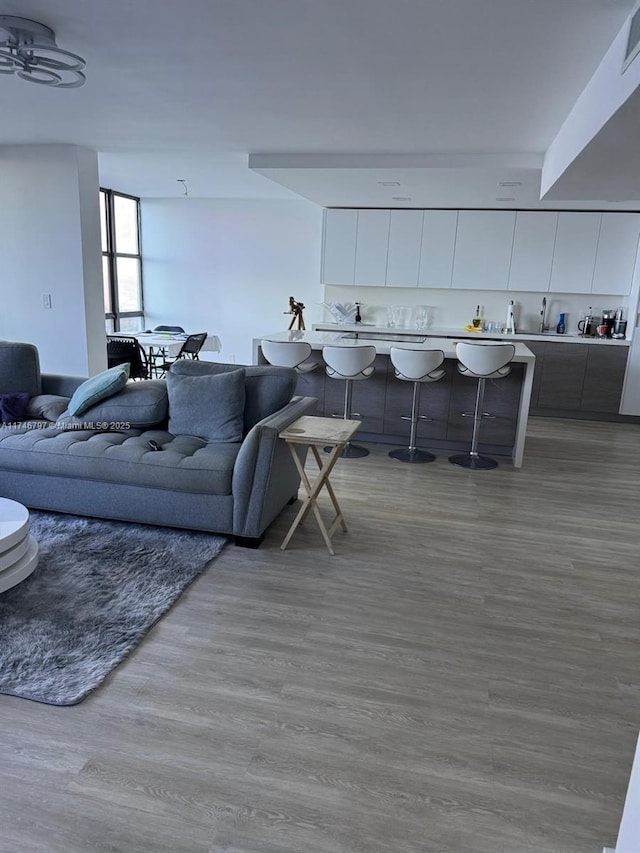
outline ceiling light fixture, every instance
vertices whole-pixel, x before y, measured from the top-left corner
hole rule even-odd
[[[500,181],[499,183],[498,181],[498,186],[505,187],[515,187],[522,186],[522,182],[520,181]]]
[[[495,201],[504,202],[513,202],[516,200],[515,197],[496,197]]]
[[[412,197],[404,196],[396,196],[392,197],[392,200],[397,201],[408,201],[412,200]]]
[[[57,47],[53,30],[44,25],[28,19],[0,14],[0,74],[17,74],[21,79],[42,85],[63,88],[73,88],[83,86],[87,79],[82,71],[86,66],[85,60],[75,54]]]
[[[378,185],[386,187],[398,187],[401,185],[400,182],[394,181],[377,181]]]

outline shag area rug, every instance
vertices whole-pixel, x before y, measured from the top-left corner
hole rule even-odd
[[[188,586],[222,550],[228,539],[209,534],[34,511],[30,513],[30,531],[39,544],[39,565],[30,577],[0,595],[0,692],[53,705],[74,705],[82,700],[102,682],[111,670],[127,656]]]

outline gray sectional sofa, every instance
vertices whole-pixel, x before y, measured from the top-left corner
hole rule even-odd
[[[277,434],[295,419],[315,410],[316,398],[292,396],[296,383],[295,370],[268,366],[241,366],[188,360],[176,362],[166,380],[130,381],[121,391],[73,417],[66,407],[84,378],[41,374],[37,349],[29,344],[0,341],[0,396],[27,391],[30,403],[25,420],[0,426],[0,496],[14,499],[31,508],[213,532],[233,536],[237,544],[258,546],[267,527],[298,493],[299,477],[289,450]]]

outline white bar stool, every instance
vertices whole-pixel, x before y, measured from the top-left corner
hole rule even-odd
[[[317,367],[317,363],[303,364],[311,354],[312,348],[308,342],[300,341],[277,341],[261,340],[261,349],[264,357],[271,365],[294,368],[299,373],[309,373]]]
[[[468,453],[457,454],[449,457],[449,462],[466,468],[488,470],[497,467],[498,463],[494,459],[478,454],[479,435],[482,416],[486,379],[502,379],[510,373],[511,365],[515,352],[514,344],[488,343],[484,344],[459,342],[456,346],[456,353],[458,360],[458,369],[461,374],[478,380],[471,447]]]
[[[371,345],[359,345],[357,346],[324,346],[322,352],[327,376],[332,379],[345,379],[345,390],[343,419],[349,420],[359,416],[353,414],[351,410],[352,392],[352,381],[368,379],[374,372],[375,368],[373,364],[376,357],[376,348]],[[360,458],[370,454],[367,448],[348,442],[340,455],[344,458]],[[326,452],[330,452],[332,448],[324,448]]]
[[[389,452],[389,456],[402,462],[415,463],[427,463],[436,460],[435,454],[416,448],[416,437],[418,420],[432,420],[419,415],[419,406],[421,387],[423,383],[438,381],[446,375],[446,370],[442,366],[444,359],[444,354],[442,350],[427,350],[411,349],[392,346],[390,350],[390,359],[393,365],[396,378],[401,380],[413,382],[413,394],[411,415],[410,419],[411,429],[408,448],[397,449]]]

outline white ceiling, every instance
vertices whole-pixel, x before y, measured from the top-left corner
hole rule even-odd
[[[187,182],[190,197],[306,197],[326,206],[560,206],[557,202],[538,202],[541,158],[634,5],[634,0],[301,0],[184,0],[180,4],[147,0],[55,0],[3,0],[1,13],[33,18],[55,29],[59,45],[87,59],[87,84],[81,89],[57,91],[0,75],[0,144],[61,142],[84,145],[99,151],[102,185],[143,196],[182,196],[181,178]],[[572,206],[589,206],[593,199],[619,200],[630,206],[628,180],[621,196],[620,174],[591,180],[591,169],[573,176]],[[616,171],[624,172],[623,152],[618,144]],[[399,180],[400,187],[380,188],[378,180]],[[521,187],[498,187],[503,180],[520,180]],[[514,198],[515,202],[497,202],[496,197]],[[393,195],[412,199],[394,203]]]

